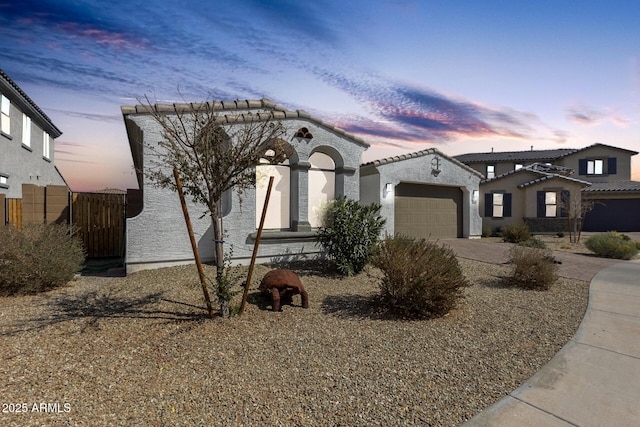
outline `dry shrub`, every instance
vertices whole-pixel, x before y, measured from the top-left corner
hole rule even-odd
[[[20,231],[12,226],[6,226],[0,227],[0,240],[2,244],[0,248],[0,295],[29,294],[46,291],[64,284],[72,279],[75,273],[82,268],[85,257],[82,243],[71,232],[69,226],[53,224],[25,224]]]
[[[518,222],[502,227],[501,232],[502,237],[505,242],[515,243],[519,243],[527,241],[531,238],[530,232],[528,226],[522,222]]]
[[[384,239],[373,259],[373,264],[384,273],[380,286],[379,302],[384,309],[400,316],[415,318],[429,318],[442,316],[455,307],[463,292],[463,288],[469,285],[451,248],[423,239],[418,240],[402,236]]]
[[[556,263],[551,250],[544,248],[527,247],[518,245],[513,247],[510,252],[510,261],[514,266],[513,274],[509,279],[509,283],[521,288],[539,290],[548,290],[553,283],[557,280],[558,265]]]

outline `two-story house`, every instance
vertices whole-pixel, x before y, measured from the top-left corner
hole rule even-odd
[[[5,199],[14,198],[18,199],[23,198],[23,184],[32,184],[38,188],[50,185],[66,186],[66,182],[54,164],[54,140],[61,135],[61,131],[53,124],[51,120],[4,71],[0,69],[0,149],[2,154],[0,158],[0,205],[2,212],[0,220],[4,219],[5,205]]]
[[[592,208],[584,218],[584,231],[640,231],[640,182],[631,181],[631,157],[639,152],[597,143],[581,149],[562,149],[507,152],[473,153],[455,156],[455,159],[484,174],[485,178],[480,185],[480,214],[483,218],[483,224],[494,230],[517,221],[525,221],[534,232],[550,232],[566,230],[568,225],[567,218],[570,209],[576,209],[582,199],[593,202]]]

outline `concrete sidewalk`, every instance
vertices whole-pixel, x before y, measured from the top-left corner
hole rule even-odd
[[[591,281],[589,303],[586,313],[574,338],[561,349],[552,360],[520,387],[461,426],[467,427],[488,426],[518,427],[523,426],[640,426],[640,260],[615,263],[597,273]]]

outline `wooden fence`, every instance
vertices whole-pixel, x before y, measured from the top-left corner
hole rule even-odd
[[[71,193],[66,186],[56,186],[38,187],[28,184],[23,184],[23,199],[7,198],[0,194],[0,204],[3,208],[0,224],[10,224],[18,228],[28,223],[39,222],[71,223],[76,227],[89,258],[114,257],[124,257],[126,194],[100,193]]]
[[[79,193],[72,193],[72,222],[78,229],[88,256],[94,258],[123,256],[124,252],[126,194]]]

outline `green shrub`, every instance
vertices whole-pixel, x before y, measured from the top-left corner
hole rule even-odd
[[[82,243],[70,231],[70,227],[66,225],[48,224],[25,224],[20,231],[12,226],[0,226],[0,240],[3,244],[0,248],[0,294],[4,295],[23,294],[30,294],[49,290],[64,284],[71,280],[76,272],[80,271],[83,265],[85,257]]]
[[[515,266],[510,281],[511,284],[522,288],[540,290],[547,290],[557,279],[558,266],[556,263],[551,250],[547,249],[521,246],[517,245],[512,248],[510,252],[510,262]]]
[[[526,247],[538,248],[542,249],[547,247],[546,246],[545,242],[540,239],[536,237],[531,237],[531,238],[525,241],[519,242],[518,245]]]
[[[363,205],[356,201],[341,197],[329,203],[326,209],[323,224],[319,229],[315,239],[323,248],[328,257],[334,262],[339,273],[345,276],[356,274],[363,270],[369,259],[372,249],[378,241],[385,221],[380,214],[380,205],[373,204]]]
[[[518,243],[526,241],[530,239],[531,237],[528,226],[522,222],[518,222],[502,227],[501,231],[502,237],[505,242]]]
[[[594,235],[588,238],[585,242],[586,247],[600,257],[629,260],[638,254],[638,246],[627,236],[613,231],[605,233]]]
[[[418,240],[403,236],[398,236],[383,240],[371,262],[384,273],[380,285],[379,303],[388,311],[404,317],[419,318],[428,318],[441,316],[453,309],[462,296],[463,288],[469,285],[452,250],[446,246],[440,246],[434,242],[423,239]]]
[[[490,226],[487,224],[483,224],[482,228],[482,232],[481,237],[486,238],[491,236],[492,235],[492,231]]]

